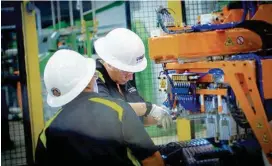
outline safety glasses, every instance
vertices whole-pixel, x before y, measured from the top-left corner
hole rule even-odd
[[[129,72],[121,70],[118,70],[123,74],[121,75],[129,76],[135,74],[133,72]]]
[[[133,75],[134,73],[133,72],[129,72],[125,71],[119,69],[109,65],[111,68],[119,72],[123,75],[127,77]]]

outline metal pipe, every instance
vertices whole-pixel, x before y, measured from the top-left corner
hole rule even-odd
[[[95,2],[97,1],[92,1],[92,11],[93,23],[95,20],[95,9],[96,11]]]
[[[82,24],[84,20],[83,15],[83,5],[81,0],[79,1],[80,11],[80,16],[81,22]]]
[[[130,30],[131,28],[131,21],[132,23],[131,18],[131,14],[130,5],[130,1],[125,1],[125,6],[126,20],[127,26]]]
[[[41,35],[42,26],[41,19],[40,9],[37,7],[35,7],[36,16],[37,20],[38,32],[39,35]]]
[[[112,2],[100,7],[96,9],[94,9],[96,8],[92,6],[92,9],[87,11],[83,12],[83,15],[86,15],[93,12],[93,10],[96,10],[97,12],[97,10],[109,7],[113,4],[119,1],[112,1]],[[77,0],[78,2],[80,1],[78,0]],[[92,0],[92,2],[93,2],[93,1]],[[110,1],[109,0],[109,2],[110,2]],[[92,3],[92,5],[93,5],[93,4]],[[79,11],[79,8],[78,9]]]
[[[60,7],[60,3],[61,2],[57,1],[57,10],[58,24],[58,28],[61,29],[61,16]]]
[[[73,27],[74,25],[73,12],[73,6],[72,5],[73,1],[71,0],[69,2],[69,10],[70,22],[70,26]]]
[[[51,1],[51,10],[52,16],[53,28],[56,29],[56,25],[55,16],[55,12],[54,3],[53,5],[54,1],[52,0]]]

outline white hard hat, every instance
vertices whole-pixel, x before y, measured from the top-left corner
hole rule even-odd
[[[49,60],[46,65],[44,73],[44,80],[47,92],[48,92],[47,99],[47,103],[52,107],[59,107],[64,105],[71,101],[79,95],[87,86],[91,80],[95,72],[96,65],[94,60],[90,58],[85,58],[77,52],[70,50],[61,49],[53,54],[53,55]]]
[[[123,28],[118,28],[111,31],[104,37],[100,38],[94,42],[95,51],[97,52],[98,56],[104,60],[107,63],[114,67],[124,71],[131,72],[139,72],[145,69],[147,65],[147,61],[145,55],[145,47],[142,41],[138,35],[131,31],[127,29]]]

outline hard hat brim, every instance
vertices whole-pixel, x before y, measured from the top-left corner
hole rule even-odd
[[[91,80],[94,75],[96,68],[96,64],[94,60],[90,58],[86,58],[87,71],[85,72],[86,74],[76,86],[68,93],[62,96],[57,97],[52,95],[48,93],[47,98],[47,102],[49,106],[54,107],[60,107],[68,103],[77,97],[87,86]]]
[[[124,71],[131,72],[140,72],[144,70],[147,66],[147,60],[145,56],[142,61],[136,65],[128,65],[123,63],[119,60],[112,56],[112,54],[108,51],[106,46],[105,45],[105,37],[102,37],[100,38],[94,42],[95,52],[96,50],[97,55],[107,63],[116,68]]]

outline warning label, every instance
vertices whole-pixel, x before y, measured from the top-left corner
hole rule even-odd
[[[244,38],[241,36],[237,37],[237,40],[236,41],[238,45],[243,45],[244,43]]]
[[[231,38],[229,37],[228,37],[225,43],[225,46],[233,46],[234,44]]]
[[[166,87],[166,81],[165,80],[161,80],[160,84],[160,88],[165,89]]]

